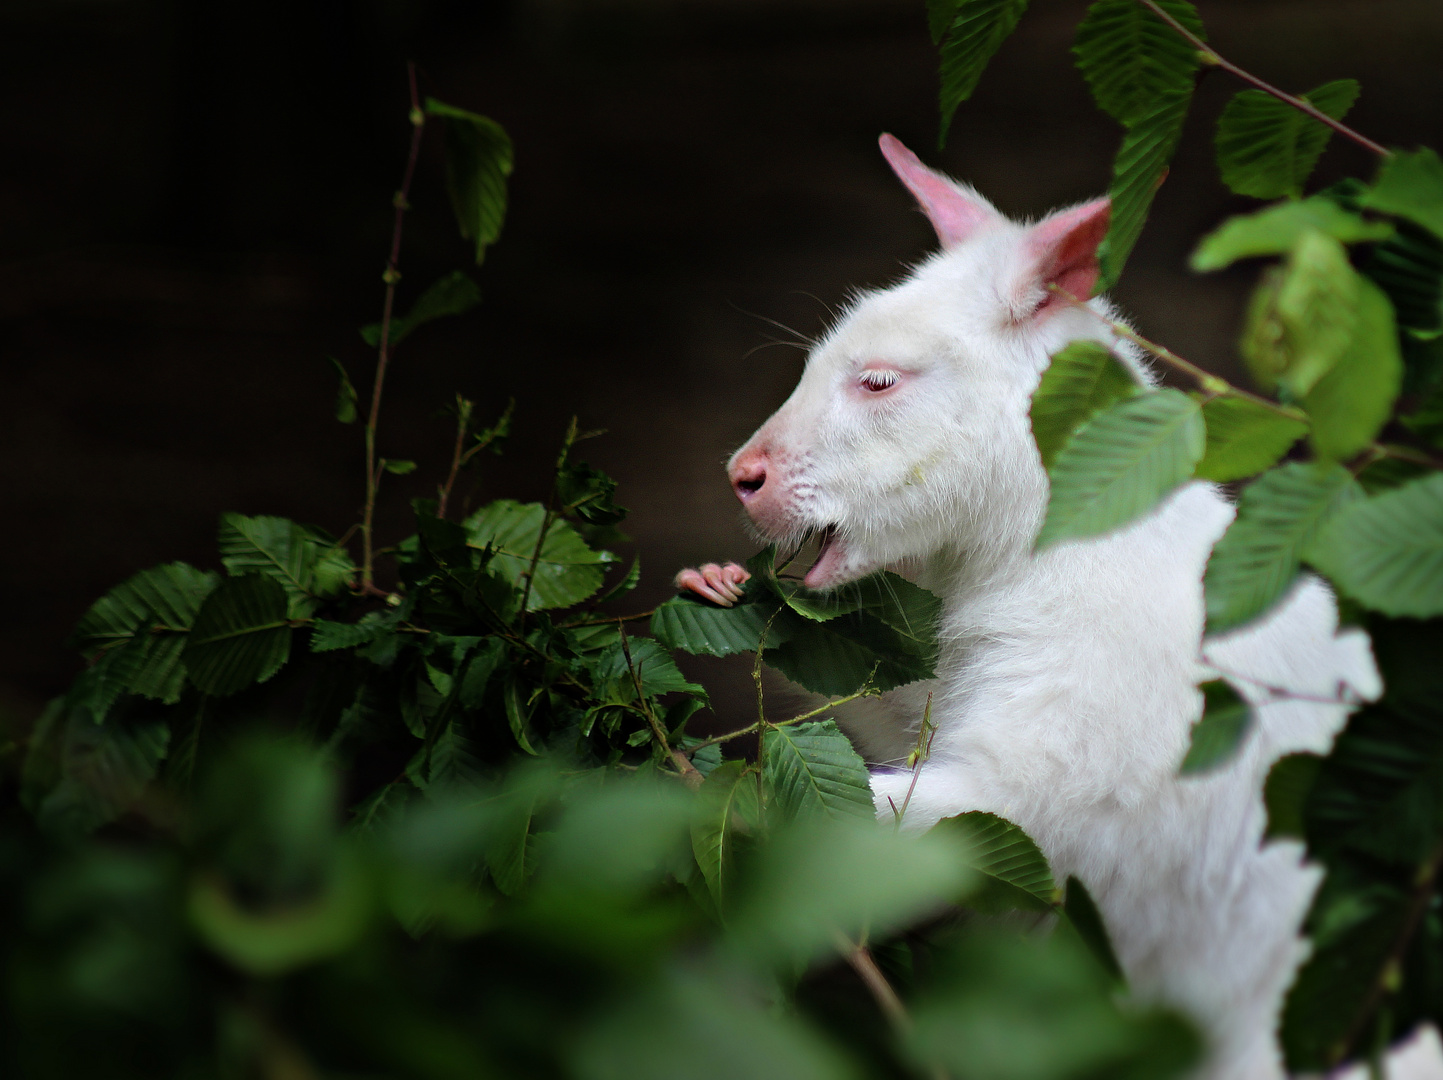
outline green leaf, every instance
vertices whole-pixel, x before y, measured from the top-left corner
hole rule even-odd
[[[566,514],[572,514],[593,525],[615,525],[626,517],[627,510],[612,502],[617,483],[604,473],[582,462],[567,462],[558,471],[556,477],[556,491]]]
[[[537,756],[537,751],[533,748],[529,732],[531,707],[526,697],[526,691],[515,671],[509,673],[505,682],[502,696],[509,727],[518,747],[527,754]]]
[[[169,725],[158,719],[116,718],[102,725],[95,724],[87,710],[68,709],[47,715],[55,726],[56,771],[46,778],[57,781],[47,792],[32,791],[29,796],[38,824],[47,832],[68,836],[88,832],[119,817],[135,805],[166,755],[170,739]],[[26,775],[33,789],[35,777]]]
[[[1323,758],[1311,753],[1294,753],[1279,759],[1270,770],[1264,786],[1264,802],[1267,813],[1265,839],[1280,838],[1305,839],[1305,810],[1307,799],[1317,778]]]
[[[507,180],[513,169],[513,146],[502,126],[487,118],[428,97],[425,107],[427,114],[445,119],[446,180],[448,191],[461,235],[474,243],[476,263],[481,264],[487,246],[499,237],[507,206]]]
[[[1320,232],[1309,229],[1301,232],[1283,268],[1268,271],[1251,301],[1240,348],[1256,382],[1268,392],[1280,385],[1295,397],[1305,396],[1348,350],[1359,316],[1360,295],[1365,282],[1352,268],[1342,244]]]
[[[1197,50],[1154,14],[1134,0],[1095,0],[1078,28],[1073,53],[1099,107],[1129,127],[1155,115],[1158,100],[1189,96],[1199,61]],[[1199,38],[1207,38],[1194,6],[1186,0],[1161,0],[1160,6]]]
[[[1443,240],[1443,161],[1433,149],[1423,148],[1413,152],[1397,152],[1384,160],[1372,188],[1365,192],[1361,201],[1366,208],[1406,218],[1427,229]]]
[[[1036,542],[1039,549],[1061,540],[1095,536],[1123,526],[1151,510],[1161,498],[1190,477],[1205,448],[1205,431],[1199,403],[1178,390],[1164,389],[1116,403],[1085,425],[1060,452],[1051,471],[1051,491],[1045,520]]]
[[[205,598],[219,582],[219,575],[198,570],[184,563],[174,563],[142,571],[111,590],[85,613],[70,640],[91,659],[120,649],[126,653],[120,668],[110,665],[111,673],[125,673],[125,683],[114,686],[114,694],[125,690],[174,705],[183,691],[185,673],[180,658],[185,639]]]
[[[691,826],[691,842],[694,856],[718,909],[726,912],[736,873],[735,863],[744,838],[758,828],[760,819],[755,778],[743,761],[727,761],[714,767],[698,791],[695,814]]]
[[[506,657],[505,645],[500,638],[489,638],[475,652],[466,667],[460,688],[460,701],[466,709],[477,710],[483,707],[486,691],[492,677],[501,666]]]
[[[358,410],[358,394],[344,366],[333,356],[327,356],[328,360],[336,370],[339,378],[339,386],[334,411],[335,418],[342,423],[350,424],[356,422]]]
[[[868,613],[858,611],[821,623],[796,618],[785,641],[764,651],[764,659],[796,683],[813,692],[831,696],[850,694],[860,689],[872,674],[874,690],[883,691],[934,676],[935,648],[900,632]]]
[[[1031,838],[1018,825],[991,813],[974,811],[941,820],[933,829],[949,833],[967,851],[966,864],[981,874],[978,890],[968,896],[965,906],[986,913],[998,913],[1019,908],[1050,912],[1056,887],[1046,859]]]
[[[940,107],[939,149],[944,146],[952,118],[960,104],[971,96],[987,64],[1016,26],[1029,0],[954,0],[954,11],[945,41],[941,42],[939,103]],[[928,11],[934,39],[943,5],[938,4]]]
[[[473,280],[462,271],[454,271],[437,280],[422,293],[405,316],[393,316],[390,326],[388,345],[393,348],[419,327],[440,318],[463,314],[478,305],[481,299],[479,288]],[[362,327],[360,333],[367,344],[374,348],[380,345],[381,324],[373,323]],[[352,412],[354,417],[355,390],[351,388]]]
[[[370,643],[382,635],[393,631],[392,621],[380,612],[370,612],[355,623],[345,623],[317,618],[312,625],[311,651],[317,653],[353,648],[359,645]]]
[[[528,610],[569,607],[593,595],[603,583],[605,565],[617,560],[610,552],[592,550],[567,522],[553,519],[548,528],[528,600]],[[470,546],[494,552],[488,568],[519,589],[529,571],[546,513],[542,504],[500,500],[477,511],[464,521]]]
[[[1344,244],[1383,240],[1393,235],[1394,229],[1387,223],[1367,220],[1341,206],[1333,199],[1319,195],[1300,201],[1285,201],[1248,215],[1231,217],[1200,241],[1188,261],[1193,270],[1205,272],[1223,268],[1240,259],[1265,255],[1278,255],[1290,251],[1304,232],[1313,230]]]
[[[1213,680],[1200,685],[1204,698],[1203,715],[1192,727],[1190,747],[1179,768],[1179,775],[1196,775],[1209,773],[1227,764],[1236,756],[1251,725],[1251,709],[1225,681]]]
[[[1116,956],[1098,907],[1083,883],[1074,876],[1069,876],[1066,883],[1064,905],[1064,910],[1070,924],[1101,966],[1118,982],[1124,981],[1124,974]]]
[[[1208,633],[1218,633],[1243,625],[1264,613],[1287,591],[1297,574],[1302,555],[1329,519],[1353,500],[1363,498],[1363,492],[1346,469],[1331,463],[1289,463],[1268,471],[1241,493],[1236,519],[1212,551],[1204,578]]]
[[[837,817],[873,818],[875,813],[868,772],[864,763],[832,720],[770,728],[764,732],[762,753],[764,776],[773,794],[776,806],[784,820],[815,814]]]
[[[257,682],[264,682],[277,672],[288,659],[291,633],[288,617],[288,599],[285,589],[271,577],[252,573],[224,582],[203,602],[181,656],[192,682],[204,692],[217,696],[229,696]]]
[[[1382,288],[1393,305],[1399,325],[1414,330],[1433,332],[1443,328],[1443,242],[1431,233],[1405,221],[1400,224],[1395,234],[1373,249],[1370,258],[1361,265],[1361,271]]]
[[[1355,502],[1340,511],[1305,554],[1310,562],[1329,576],[1345,594],[1369,608],[1395,616],[1427,617],[1443,614],[1443,474],[1435,474],[1369,499]]]
[[[417,462],[410,460],[398,460],[382,459],[381,464],[385,471],[397,475],[406,475],[414,472],[417,467]]]
[[[1285,416],[1257,402],[1235,395],[1223,395],[1204,402],[1202,413],[1207,432],[1205,451],[1193,474],[1198,478],[1221,483],[1247,478],[1273,466],[1308,430],[1307,422]]]
[[[670,598],[655,609],[650,625],[652,634],[668,647],[696,654],[722,656],[755,651],[760,643],[762,632],[780,605],[774,602],[740,603],[730,608],[719,607],[693,595],[685,594]],[[768,642],[776,642],[779,623],[773,623],[773,632],[768,634]]]
[[[1391,305],[1377,285],[1358,277],[1357,315],[1347,347],[1325,376],[1301,400],[1312,421],[1310,440],[1318,457],[1343,460],[1353,456],[1372,442],[1389,418],[1400,390],[1403,372]]]
[[[676,691],[694,694],[705,694],[704,687],[686,680],[669,654],[657,641],[646,638],[629,638],[625,651],[619,640],[601,652],[591,665],[597,700],[624,704],[636,701],[635,679],[639,679],[644,694],[653,696]],[[627,662],[628,650],[630,655],[630,667]]]
[[[1072,342],[1053,356],[1031,400],[1030,417],[1034,437],[1044,468],[1051,469],[1058,453],[1073,433],[1098,413],[1118,401],[1137,395],[1142,390],[1135,377],[1104,345],[1095,341],[1080,340]]]
[[[1332,133],[1329,127],[1264,91],[1248,89],[1238,92],[1221,113],[1216,137],[1217,159],[1224,183],[1236,193],[1260,198],[1299,197]],[[1342,120],[1359,95],[1360,86],[1353,78],[1332,81],[1300,96],[1330,118]]]
[[[953,23],[962,0],[927,0],[927,8],[929,32],[934,45],[940,45]]]
[[[231,575],[236,577],[249,573],[262,574],[278,582],[286,590],[291,618],[306,618],[316,609],[312,596],[315,589],[316,564],[322,545],[308,529],[288,519],[270,516],[248,517],[233,513],[222,514],[218,542],[223,565]]]
[[[603,604],[624,597],[635,589],[640,579],[640,566],[639,557],[635,557],[628,571],[617,582],[596,598],[596,604]]]
[[[1166,177],[1169,164],[1180,141],[1192,95],[1189,89],[1158,95],[1150,110],[1128,126],[1114,163],[1109,192],[1111,200],[1111,219],[1108,233],[1097,249],[1101,276],[1097,291],[1109,288],[1118,281],[1130,253],[1142,231],[1155,193]]]

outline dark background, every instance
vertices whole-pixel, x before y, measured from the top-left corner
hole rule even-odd
[[[803,354],[767,341],[817,333],[851,287],[885,284],[930,248],[930,232],[875,150],[876,134],[887,129],[1015,214],[1033,215],[1104,191],[1119,132],[1091,103],[1069,57],[1081,0],[1037,0],[957,118],[947,152],[934,152],[936,63],[919,0],[254,0],[0,0],[0,598],[0,709],[23,723],[78,667],[62,640],[89,602],[136,569],[177,558],[212,567],[215,520],[222,511],[283,514],[344,532],[361,507],[361,430],[332,421],[334,354],[367,386],[371,359],[355,328],[379,317],[390,208],[408,140],[404,60],[420,64],[423,91],[499,120],[516,140],[517,162],[505,232],[477,274],[486,300],[474,314],[420,331],[398,352],[383,414],[382,454],[421,462],[415,476],[387,479],[379,537],[405,535],[408,498],[431,491],[446,460],[449,425],[439,410],[459,388],[488,415],[518,399],[517,432],[506,458],[485,460],[476,496],[538,498],[567,417],[611,430],[584,455],[617,477],[645,575],[635,603],[650,607],[680,565],[750,553],[720,463],[786,395]],[[1214,43],[1230,59],[1295,92],[1344,75],[1361,79],[1364,93],[1348,122],[1384,143],[1443,145],[1443,5],[1431,0],[1199,0]],[[1225,374],[1251,269],[1198,279],[1182,263],[1198,233],[1250,201],[1227,196],[1211,162],[1210,127],[1237,83],[1218,71],[1205,78],[1182,150],[1117,295],[1145,332]],[[468,257],[448,213],[433,132],[418,175],[402,258],[401,303]],[[1372,172],[1367,153],[1334,140],[1316,180]]]

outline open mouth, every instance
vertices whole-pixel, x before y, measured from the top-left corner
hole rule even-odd
[[[817,537],[819,546],[816,558],[811,568],[804,577],[804,584],[810,588],[823,589],[839,583],[842,565],[846,559],[843,544],[836,526],[830,525],[822,529]]]

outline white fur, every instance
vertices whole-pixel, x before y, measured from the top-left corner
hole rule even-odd
[[[1307,575],[1263,622],[1204,642],[1202,576],[1210,550],[1234,516],[1229,500],[1208,483],[1188,483],[1140,521],[1104,538],[1031,550],[1047,504],[1047,482],[1027,420],[1030,397],[1052,353],[1079,337],[1106,341],[1150,384],[1141,356],[1085,311],[1046,299],[1028,253],[1027,228],[992,213],[991,224],[925,262],[893,288],[863,296],[813,351],[796,391],[732,461],[764,461],[769,503],[752,515],[765,535],[784,540],[832,525],[839,541],[821,585],[839,585],[883,566],[895,569],[943,597],[942,653],[936,682],[910,686],[845,713],[843,723],[876,768],[872,782],[881,816],[902,805],[914,776],[899,764],[914,745],[924,699],[934,692],[932,757],[919,769],[904,825],[918,830],[967,809],[992,810],[1020,824],[1041,844],[1059,878],[1077,874],[1098,901],[1135,994],[1181,1007],[1200,1021],[1211,1046],[1203,1077],[1238,1080],[1282,1076],[1274,1032],[1280,999],[1305,951],[1297,930],[1320,877],[1296,843],[1262,843],[1261,780],[1277,757],[1296,750],[1326,751],[1349,710],[1346,705],[1278,699],[1269,686],[1328,701],[1372,699],[1381,689],[1366,638],[1356,630],[1337,631],[1334,599],[1324,583]],[[1176,775],[1202,704],[1196,683],[1220,673],[1256,705],[1255,723],[1238,761],[1201,779]],[[901,383],[876,396],[857,388],[863,367],[900,371]],[[1105,301],[1093,300],[1093,310],[1113,316]]]

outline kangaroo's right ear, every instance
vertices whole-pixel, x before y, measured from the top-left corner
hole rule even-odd
[[[1000,215],[986,200],[970,188],[956,182],[928,168],[894,136],[884,133],[878,138],[881,151],[896,174],[912,193],[931,222],[943,247],[948,248],[961,243],[983,226],[1000,220]]]

